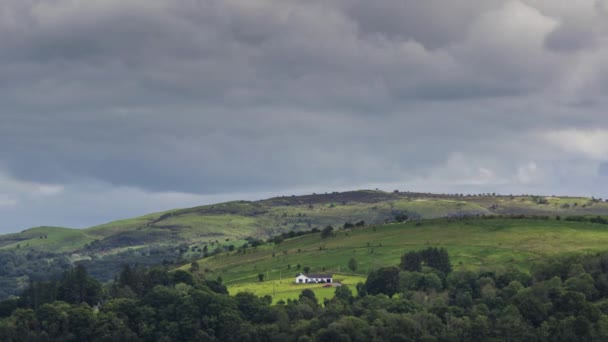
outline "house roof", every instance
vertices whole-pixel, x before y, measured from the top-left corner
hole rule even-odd
[[[307,274],[306,276],[309,278],[332,278],[332,274]]]

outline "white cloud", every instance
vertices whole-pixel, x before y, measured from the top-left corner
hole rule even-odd
[[[542,172],[534,161],[530,161],[530,162],[524,165],[518,166],[516,176],[515,178],[517,182],[524,184],[528,184],[537,182],[542,180]]]
[[[7,173],[0,171],[0,192],[13,199],[20,198],[38,198],[58,195],[64,192],[64,186],[56,184],[48,184],[32,182],[22,181],[8,175]]]
[[[608,129],[566,129],[560,130],[544,132],[540,134],[541,139],[547,143],[574,157],[587,158],[600,161],[608,159]]]

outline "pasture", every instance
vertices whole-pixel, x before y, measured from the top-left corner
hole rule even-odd
[[[200,269],[205,271],[212,277],[220,276],[231,290],[249,289],[259,295],[271,294],[272,282],[293,278],[306,267],[313,273],[334,273],[349,272],[364,278],[369,270],[384,266],[399,264],[401,255],[410,250],[417,250],[432,246],[443,247],[448,250],[454,269],[478,269],[489,266],[497,270],[515,268],[526,271],[537,261],[554,256],[570,253],[587,253],[608,250],[608,226],[594,223],[533,219],[441,219],[369,226],[348,231],[339,230],[331,237],[322,239],[319,233],[288,239],[279,244],[268,244],[240,252],[223,253],[212,257],[199,260]],[[357,261],[358,268],[353,272],[347,269],[348,262],[352,257]],[[266,284],[258,284],[258,273],[263,273]],[[280,288],[287,292],[289,288]]]
[[[240,292],[250,292],[258,296],[270,295],[275,303],[280,300],[287,301],[287,299],[297,299],[303,289],[311,289],[315,294],[318,300],[322,303],[324,299],[330,299],[333,297],[336,287],[324,287],[324,284],[296,284],[290,273],[289,276],[278,280],[273,280],[260,282],[234,283],[228,286],[229,294],[234,295]],[[365,277],[359,275],[341,274],[334,274],[334,282],[338,282],[343,285],[349,286],[353,294],[357,294],[355,286],[358,282],[365,282]]]

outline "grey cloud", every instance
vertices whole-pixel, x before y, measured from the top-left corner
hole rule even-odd
[[[269,103],[282,99],[287,103],[315,103],[326,106],[335,99],[354,102],[364,94],[372,94],[378,103],[403,97],[432,96],[434,87],[440,88],[437,94],[448,93],[448,97],[458,97],[458,92],[440,90],[446,84],[459,84],[473,90],[463,95],[475,97],[475,89],[496,89],[488,93],[482,90],[478,96],[509,94],[515,90],[500,77],[511,74],[499,73],[489,79],[478,78],[466,60],[458,60],[449,49],[460,40],[451,41],[451,45],[440,51],[426,50],[424,37],[393,40],[390,28],[373,35],[366,28],[366,22],[386,23],[360,4],[362,10],[296,2],[260,2],[263,6],[251,8],[232,2],[207,1],[197,5],[180,0],[140,13],[137,6],[127,6],[125,11],[106,11],[100,15],[92,8],[87,11],[63,10],[52,20],[39,13],[28,20],[34,25],[18,27],[22,35],[3,37],[9,43],[4,50],[21,64],[26,61],[49,77],[46,82],[37,84],[37,92],[49,94],[40,96],[41,105],[73,104],[77,97],[96,105],[110,102],[127,105],[158,99],[164,103],[173,100],[179,103],[196,99],[250,104]],[[438,10],[438,5],[416,5],[398,6],[392,14],[421,18],[409,24],[421,31],[429,32],[426,17],[439,16],[438,24],[450,21],[442,19],[447,9]],[[471,11],[472,5],[461,1],[463,16],[457,16],[460,29],[438,28],[441,32],[451,33],[459,31],[466,37],[469,22],[480,15]],[[37,103],[36,99],[22,95],[21,103]],[[9,73],[4,83],[14,86]],[[57,6],[71,7],[68,2],[59,1]],[[460,50],[472,50],[475,46],[463,46]],[[360,12],[372,14],[371,18],[361,16]],[[64,93],[77,92],[73,99]],[[489,64],[488,71],[499,66]],[[35,79],[26,79],[30,87]],[[378,5],[379,9],[391,8]]]
[[[77,3],[72,1],[6,0],[0,6],[0,166],[16,181],[66,186],[65,202],[54,207],[59,216],[75,199],[120,196],[111,189],[130,189],[157,198],[140,205],[125,206],[124,216],[165,206],[163,193],[187,193],[189,200],[176,200],[176,206],[193,203],[203,195],[218,198],[234,192],[265,193],[293,189],[345,188],[377,184],[406,184],[410,188],[471,187],[477,189],[571,189],[596,190],[591,181],[563,185],[561,171],[574,157],[534,137],[547,131],[575,128],[583,130],[608,128],[602,91],[608,86],[605,64],[607,34],[599,7],[592,0],[559,4],[553,1],[341,1],[228,0],[188,1],[105,0]],[[545,176],[543,182],[531,176],[526,166],[533,162]],[[579,164],[596,176],[599,160]],[[22,213],[26,205],[42,203],[26,198],[14,212]],[[84,185],[101,184],[111,190],[104,192]],[[109,211],[90,221],[113,218]],[[518,184],[518,171],[530,182]],[[461,164],[452,162],[456,156],[463,156]],[[467,163],[475,167],[455,170]]]
[[[376,34],[383,35],[396,40],[414,40],[431,49],[446,47],[465,39],[470,23],[475,20],[479,13],[498,7],[504,1],[496,0],[477,2],[461,0],[447,2],[435,0],[427,1],[417,1],[413,0],[403,1],[390,0],[381,2],[358,1],[338,1],[339,6],[345,9],[346,13],[356,21],[363,34],[372,35]]]
[[[562,25],[549,35],[547,35],[546,44],[548,48],[558,51],[573,51],[584,49],[593,43],[593,33],[589,32],[589,28],[581,27],[575,27]]]

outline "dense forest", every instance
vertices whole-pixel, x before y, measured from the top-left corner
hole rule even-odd
[[[452,271],[447,253],[444,249],[429,248],[420,251],[404,253],[401,264],[372,270],[365,283],[358,283],[355,290],[346,286],[336,287],[334,298],[320,302],[311,290],[303,290],[298,299],[271,305],[270,297],[257,297],[250,293],[229,294],[221,279],[211,280],[196,272],[172,271],[162,268],[146,269],[140,266],[125,266],[113,282],[103,285],[89,275],[82,265],[68,271],[57,281],[32,281],[19,298],[0,302],[0,341],[325,341],[459,341],[482,340],[535,341],[608,340],[608,253],[565,257],[536,265],[531,275],[512,269],[508,270]]]
[[[187,262],[191,259],[200,258],[216,254],[222,251],[228,250],[228,246],[216,247],[210,245],[213,249],[206,253],[207,244],[200,251],[191,249],[186,243],[179,245],[157,246],[135,249],[127,249],[118,253],[103,255],[86,255],[82,258],[75,261],[66,253],[55,253],[40,251],[34,249],[0,250],[0,300],[17,295],[32,281],[59,279],[64,272],[78,265],[85,266],[89,275],[98,280],[104,282],[111,280],[120,272],[123,265],[130,263],[148,267],[156,265],[172,265]]]

